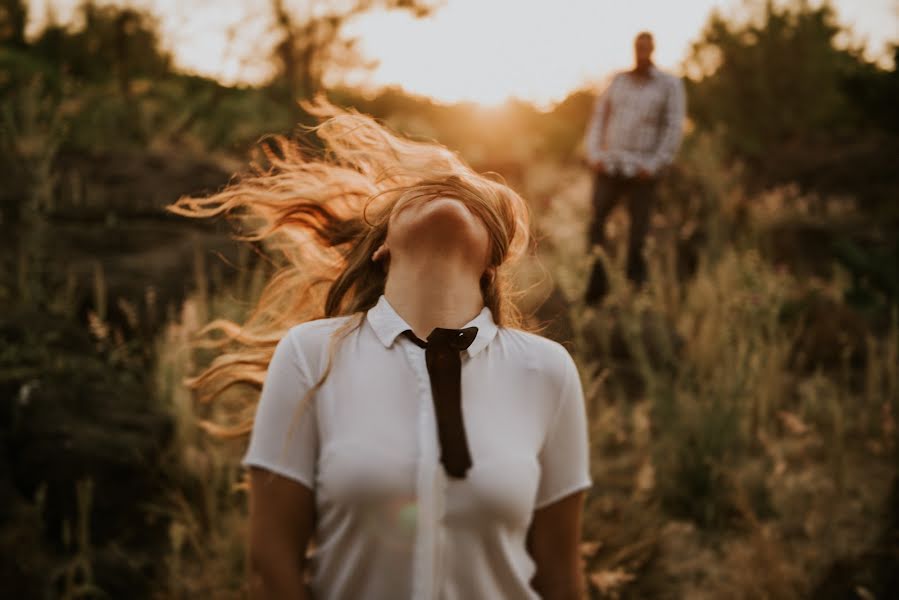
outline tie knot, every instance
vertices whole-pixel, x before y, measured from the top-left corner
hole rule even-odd
[[[436,349],[449,348],[460,352],[467,349],[473,342],[477,335],[478,327],[469,327],[462,329],[455,329],[435,328],[428,337],[428,344]]]
[[[422,348],[429,348],[435,351],[448,350],[454,350],[460,352],[467,349],[473,342],[477,335],[478,327],[469,327],[462,329],[435,328],[428,337],[427,342],[420,339],[410,329],[402,333]]]

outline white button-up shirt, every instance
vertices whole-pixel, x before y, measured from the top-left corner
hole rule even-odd
[[[642,168],[653,175],[672,162],[681,142],[686,108],[685,92],[681,79],[651,67],[647,77],[637,77],[630,71],[617,74],[608,87],[596,101],[586,140],[588,159],[592,162],[602,162],[608,172],[632,177]]]
[[[464,327],[478,326],[477,338],[462,355],[461,380],[462,411],[473,465],[464,479],[448,478],[440,462],[436,423],[424,350],[400,334],[410,328],[382,296],[363,321],[337,344],[331,372],[307,409],[296,415],[302,398],[327,367],[331,335],[351,316],[317,320],[292,327],[276,348],[263,388],[245,462],[300,482],[315,491],[317,511],[312,588],[318,600],[395,600],[409,598],[426,600],[525,599],[538,597],[528,584],[536,568],[526,549],[526,535],[535,510],[590,486],[587,425],[581,384],[575,364],[562,345],[530,333],[496,326],[488,307]]]

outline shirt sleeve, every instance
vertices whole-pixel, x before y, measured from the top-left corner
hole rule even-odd
[[[686,96],[683,81],[678,77],[672,77],[671,84],[665,107],[663,126],[656,150],[649,159],[646,166],[650,172],[655,173],[672,163],[682,140],[684,121],[686,113]]]
[[[301,405],[311,385],[307,370],[290,331],[277,345],[270,363],[257,408],[249,446],[242,462],[244,466],[259,467],[303,484],[310,489],[314,489],[316,464],[318,455],[319,439],[315,402],[310,398],[301,411]]]
[[[591,163],[602,161],[605,157],[606,153],[603,147],[603,140],[611,106],[610,98],[612,88],[617,80],[613,80],[596,101],[586,135],[586,152],[588,161]]]
[[[541,475],[536,498],[535,508],[541,508],[577,491],[589,488],[592,483],[589,466],[589,445],[586,415],[583,392],[577,368],[570,356],[566,353],[565,375],[559,404],[538,458],[541,471]]]

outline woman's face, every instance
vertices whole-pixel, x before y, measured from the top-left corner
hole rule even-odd
[[[457,256],[482,274],[489,266],[489,236],[485,222],[463,202],[453,197],[438,196],[431,198],[415,199],[398,207],[390,218],[386,241],[392,262],[409,257],[421,257],[427,253],[438,256]]]

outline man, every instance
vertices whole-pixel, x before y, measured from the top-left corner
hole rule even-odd
[[[634,69],[617,74],[596,103],[586,140],[588,162],[595,175],[593,195],[593,218],[589,233],[590,245],[605,245],[605,221],[621,196],[627,196],[631,224],[627,260],[627,276],[638,288],[646,280],[646,264],[641,252],[649,224],[651,208],[658,181],[665,168],[672,162],[681,141],[686,100],[682,81],[676,76],[662,72],[652,62],[654,40],[649,32],[640,32],[634,42],[636,63]],[[588,304],[599,303],[608,291],[608,279],[601,260],[596,259],[584,298]]]

